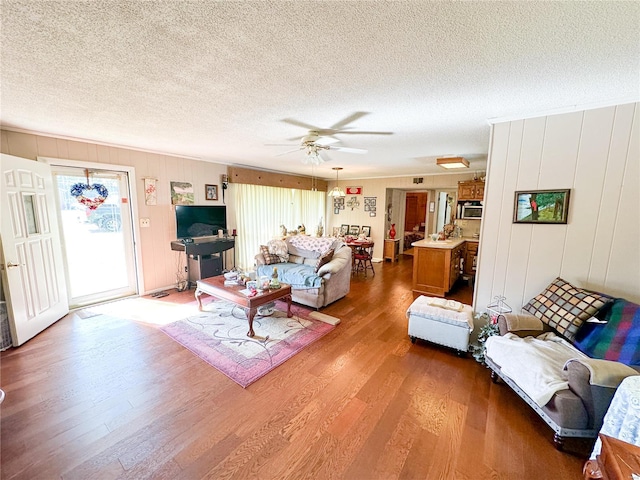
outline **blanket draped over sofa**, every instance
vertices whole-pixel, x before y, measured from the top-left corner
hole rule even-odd
[[[279,239],[269,241],[267,245],[261,246],[261,252],[255,256],[256,264],[256,276],[271,276],[276,268],[279,282],[290,284],[292,288],[292,301],[315,308],[321,308],[347,295],[350,290],[351,268],[351,248],[338,239],[326,237],[313,237],[302,235],[287,237],[284,241]]]
[[[278,277],[279,281],[289,284],[295,289],[319,288],[323,279],[317,275],[313,266],[303,264],[285,263],[280,263],[273,265],[260,265],[256,274],[261,275],[272,276],[274,267],[278,269]]]
[[[501,366],[502,372],[516,382],[525,392],[534,401],[541,407],[548,403],[556,392],[569,387],[567,372],[563,368],[567,361],[577,357],[584,357],[584,355],[564,340],[550,332],[534,337],[521,338],[510,332],[504,336],[493,336],[488,338],[486,344],[487,353],[497,364]]]

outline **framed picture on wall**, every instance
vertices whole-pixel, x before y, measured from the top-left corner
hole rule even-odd
[[[194,196],[194,192],[192,184],[188,182],[175,182],[170,182],[171,200],[172,205],[193,205],[195,197]]]
[[[208,200],[218,200],[218,186],[216,185],[206,184],[205,187],[205,199]]]
[[[570,189],[562,189],[560,190],[537,190],[515,191],[513,223],[555,224],[567,224],[570,193]]]
[[[349,234],[349,225],[347,224],[342,224],[340,230],[340,234],[343,236],[345,236]]]
[[[370,237],[371,235],[371,227],[369,226],[362,226],[361,231],[366,237]]]
[[[349,231],[349,235],[353,235],[355,236],[359,235],[360,231],[360,227],[357,225],[351,225]]]

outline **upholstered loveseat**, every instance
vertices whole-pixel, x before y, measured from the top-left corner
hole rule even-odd
[[[565,437],[596,438],[605,414],[618,385],[625,377],[640,374],[640,306],[620,298],[615,298],[576,287],[557,277],[543,292],[526,304],[521,314],[505,314],[498,317],[499,336],[489,337],[486,342],[485,360],[492,372],[491,376],[494,383],[500,378],[512,388],[555,431],[554,440],[555,448],[562,449]]]
[[[261,252],[255,256],[256,264],[256,276],[272,276],[275,267],[280,282],[287,283],[292,286],[292,301],[318,309],[326,306],[347,295],[350,290],[351,268],[351,248],[339,239],[328,237],[312,237],[304,235],[295,235],[284,239],[272,240],[261,246]]]

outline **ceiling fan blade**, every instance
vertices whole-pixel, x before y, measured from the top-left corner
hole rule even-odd
[[[344,131],[339,131],[334,133],[337,134],[360,134],[379,135],[391,135],[394,133],[392,132],[388,132],[368,131],[351,131],[348,130]]]
[[[354,113],[339,121],[330,127],[330,129],[335,130],[339,130],[351,123],[370,113],[368,112],[354,112]]]
[[[340,140],[339,139],[327,136],[328,137],[321,137],[316,140],[315,143],[322,146],[325,146],[340,142]]]
[[[281,120],[283,122],[296,126],[301,127],[307,130],[311,130],[315,131],[318,130],[318,127],[293,119],[289,118],[286,118]]]
[[[322,152],[321,151],[318,155],[323,162],[327,162],[332,160],[331,158],[326,155],[326,153]]]
[[[332,150],[341,151],[347,153],[351,153],[364,154],[368,152],[368,150],[364,149],[353,148],[345,147],[331,147],[330,145],[329,149]]]
[[[297,148],[292,150],[291,150],[274,155],[276,156],[280,156],[295,152],[299,151],[300,149],[301,148]]]

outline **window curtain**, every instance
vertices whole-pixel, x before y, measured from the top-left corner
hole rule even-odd
[[[254,257],[259,251],[260,245],[265,245],[270,240],[280,236],[281,225],[285,226],[287,230],[293,230],[304,224],[307,235],[315,235],[319,224],[324,225],[324,218],[326,206],[326,192],[282,188],[244,184],[230,184],[229,189],[235,209],[238,236],[235,244],[237,263],[237,267],[243,270],[252,270],[255,263]]]

